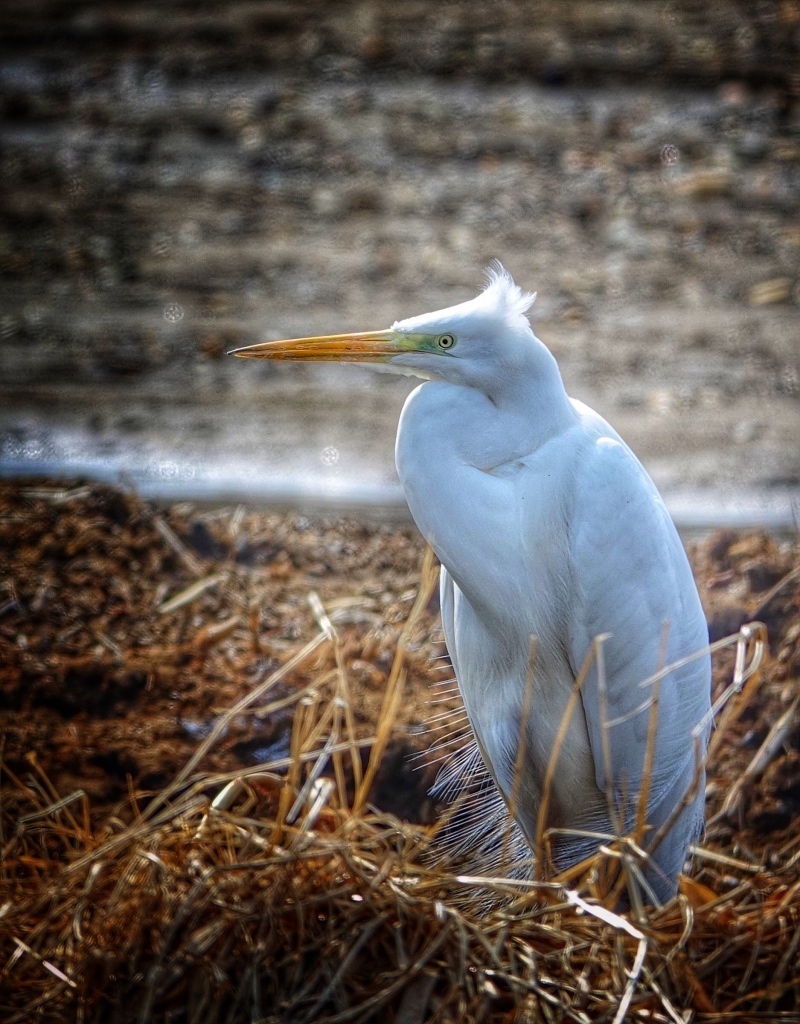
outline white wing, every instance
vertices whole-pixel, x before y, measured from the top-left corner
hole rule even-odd
[[[576,485],[570,544],[573,598],[570,603],[569,648],[574,673],[579,673],[596,635],[611,634],[603,646],[603,666],[607,690],[608,762],[617,802],[626,797],[628,824],[643,777],[652,687],[640,685],[659,669],[705,648],[708,641],[706,622],[685,552],[655,486],[627,447],[614,436],[597,437],[580,466]],[[671,672],[661,681],[658,708],[658,728],[650,790],[651,824],[662,824],[695,776],[695,756],[692,731],[700,725],[710,708],[710,662],[707,654]],[[603,710],[596,663],[586,680],[582,695],[598,788],[605,792],[607,775],[603,744]],[[689,832],[697,831],[696,811],[684,825]]]

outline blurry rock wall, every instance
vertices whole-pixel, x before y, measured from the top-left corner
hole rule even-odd
[[[482,266],[499,255],[527,288],[539,288],[534,325],[559,358],[570,388],[635,433],[642,415],[670,415],[672,448],[692,446],[702,419],[717,467],[725,444],[749,445],[769,479],[794,481],[799,472],[777,457],[794,427],[800,376],[797,354],[800,240],[800,0],[444,3],[294,2],[171,2],[79,3],[6,0],[0,17],[0,459],[22,453],[44,414],[77,417],[105,444],[114,431],[142,432],[175,403],[206,403],[209,413],[193,419],[199,437],[218,437],[221,402],[243,410],[256,382],[316,381],[316,368],[247,367],[222,357],[226,349],[268,337],[373,326],[468,298],[480,284]],[[385,413],[380,382],[361,395],[370,423],[385,426],[387,464],[397,408]],[[124,408],[136,394],[146,397],[146,411]],[[166,420],[159,428],[175,438],[184,426]]]
[[[572,85],[642,80],[705,85],[729,78],[786,86],[798,75],[800,10],[797,0],[606,0],[503,0],[490,4],[398,0],[390,4],[364,0],[208,2],[190,0],[75,3],[12,0],[4,4],[1,25],[5,55],[25,50],[63,67],[92,55],[99,61],[131,57],[160,63],[166,73],[189,76],[199,71],[256,71],[338,78],[371,72],[475,77],[494,82],[524,81]]]
[[[621,156],[623,174],[654,159],[658,143],[629,137],[628,117],[653,121],[651,106],[631,112],[624,100],[602,111],[549,108],[531,120],[479,91],[493,83],[558,86],[570,93],[587,86],[710,86],[732,82],[727,126],[696,116],[686,145],[674,157],[703,157],[715,130],[749,164],[767,156],[772,134],[800,118],[800,0],[608,2],[378,3],[344,0],[277,2],[179,2],[73,3],[12,0],[0,6],[0,216],[1,347],[4,385],[43,383],[57,372],[90,379],[128,379],[146,369],[219,355],[227,345],[262,336],[249,317],[258,293],[295,291],[306,306],[342,301],[337,275],[293,281],[303,222],[404,215],[413,234],[417,215],[462,223],[493,216],[498,236],[513,231],[513,222],[543,212],[522,202],[518,210],[492,210],[473,180],[475,167],[492,172],[507,158],[529,159],[546,175],[575,178],[581,145],[605,134]],[[603,192],[584,175],[585,182],[567,181],[568,212],[587,227],[598,218]],[[362,278],[384,278],[399,269],[398,245],[371,236]],[[404,165],[429,167],[427,183],[408,178],[384,191],[382,179]],[[730,167],[695,185],[713,195],[731,191]],[[736,109],[749,86],[770,91],[757,112]],[[377,111],[370,91],[381,80],[401,84]],[[786,207],[793,185],[785,181],[760,185]],[[171,295],[188,296],[194,313],[192,345],[186,346],[185,307]],[[436,96],[437,84],[470,83],[478,93]],[[628,217],[611,232],[637,234]],[[490,255],[506,253],[509,242],[499,239]],[[459,185],[447,180],[447,171],[463,171]],[[442,270],[443,284],[456,282],[451,268]]]

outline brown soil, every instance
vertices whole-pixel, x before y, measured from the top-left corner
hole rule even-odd
[[[0,632],[0,679],[6,764],[15,773],[31,772],[25,756],[32,754],[60,795],[81,787],[96,806],[120,800],[130,789],[157,790],[176,775],[211,728],[217,714],[279,666],[318,631],[307,597],[317,592],[342,634],[354,709],[366,735],[376,721],[399,632],[417,589],[422,546],[410,528],[389,528],[343,520],[310,521],[302,517],[246,512],[243,508],[200,514],[183,505],[160,511],[123,492],[102,487],[62,490],[51,486],[3,484],[0,494],[3,557]],[[288,755],[291,717],[263,721],[255,708],[236,722],[202,768],[224,771]],[[399,748],[422,731],[428,687],[441,672],[434,661],[435,608],[425,617],[426,631],[410,655],[410,693],[396,734]],[[374,794],[383,807],[414,818],[427,813],[424,772],[405,771],[395,792]],[[308,661],[285,685],[302,685],[334,666],[329,649]],[[213,584],[172,613],[167,602],[199,581]],[[412,781],[417,798],[408,805],[408,781]]]

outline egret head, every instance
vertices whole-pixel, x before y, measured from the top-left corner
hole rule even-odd
[[[361,362],[384,372],[404,374],[481,388],[502,378],[512,379],[529,361],[538,345],[525,315],[536,295],[523,292],[498,261],[487,270],[488,283],[484,290],[472,300],[444,309],[398,321],[388,330],[304,338],[262,343],[235,350],[231,354],[246,358],[301,361]]]

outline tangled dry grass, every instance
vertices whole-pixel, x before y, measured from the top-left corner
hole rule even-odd
[[[404,700],[407,660],[436,579],[428,559],[411,612],[397,640],[375,735],[365,737],[354,722],[348,660],[343,640],[319,599],[311,602],[317,630],[221,715],[181,772],[155,793],[134,792],[112,812],[97,815],[84,791],[59,792],[31,751],[25,774],[2,764],[2,895],[0,899],[0,1003],[5,1021],[344,1022],[385,1018],[403,1024],[460,1021],[797,1021],[800,1013],[800,827],[764,835],[761,845],[733,843],[725,822],[738,814],[747,770],[715,801],[709,833],[677,898],[664,908],[615,909],[618,880],[635,857],[625,840],[611,842],[569,876],[534,881],[457,875],[426,857],[438,827],[408,824],[374,809],[368,799]],[[223,774],[203,771],[209,753],[235,719],[257,704],[263,716],[293,712],[290,749],[284,758]],[[737,652],[711,755],[723,760],[765,677],[761,630],[746,628],[726,643]],[[778,717],[749,763],[753,778],[796,727],[797,696]],[[303,665],[309,671],[307,684],[288,689],[281,684]],[[477,890],[497,896],[491,906],[464,898]]]

